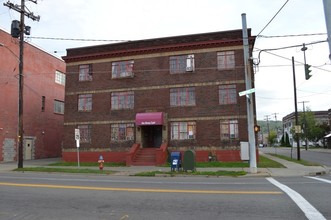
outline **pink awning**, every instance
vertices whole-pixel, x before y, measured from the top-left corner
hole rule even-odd
[[[162,125],[163,123],[163,112],[149,112],[147,113],[137,113],[136,116],[136,124],[137,126],[150,125]]]

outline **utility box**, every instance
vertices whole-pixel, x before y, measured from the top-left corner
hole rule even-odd
[[[241,160],[246,161],[250,159],[249,154],[249,143],[247,142],[240,142],[240,152]]]
[[[195,151],[191,150],[188,150],[184,152],[183,159],[183,170],[185,171],[192,170],[190,171],[195,171],[196,169],[196,156]]]
[[[171,165],[171,171],[175,171],[176,169],[178,172],[181,167],[181,152],[171,152],[171,161],[170,159]]]

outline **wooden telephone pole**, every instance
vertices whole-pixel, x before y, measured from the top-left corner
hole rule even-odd
[[[39,21],[40,17],[41,16],[36,16],[32,13],[28,11],[26,11],[25,4],[25,0],[21,0],[21,6],[17,5],[10,2],[4,3],[4,6],[6,6],[20,13],[19,32],[19,36],[13,35],[13,24],[12,27],[12,36],[14,37],[18,37],[20,38],[19,45],[19,89],[18,116],[18,168],[23,168],[23,137],[24,133],[23,126],[23,96],[24,78],[23,71],[24,49],[24,34],[30,35],[30,27],[26,26],[25,27],[24,20],[25,16],[33,20]],[[37,0],[27,0],[36,4],[37,4]]]

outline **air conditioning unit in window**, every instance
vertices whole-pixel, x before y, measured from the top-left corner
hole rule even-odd
[[[193,67],[192,66],[188,66],[187,68],[186,66],[186,72],[192,72],[193,71]]]

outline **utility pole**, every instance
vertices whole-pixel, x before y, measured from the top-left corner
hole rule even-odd
[[[329,47],[329,58],[331,61],[331,17],[330,13],[331,9],[331,0],[323,0],[324,10],[325,17],[326,23],[327,32],[327,36]]]
[[[303,101],[298,103],[302,103],[303,105],[303,128],[305,139],[305,149],[306,151],[308,146],[307,131],[307,123],[305,113],[305,103],[307,103],[310,101]]]
[[[264,116],[266,121],[267,121],[267,124],[268,138],[267,140],[268,146],[270,146],[270,140],[269,142],[270,135],[270,131],[269,120],[269,116],[271,115],[266,115]]]
[[[254,111],[253,104],[254,102],[252,93],[246,95],[247,99],[247,124],[249,148],[250,164],[250,172],[253,173],[257,173],[256,147],[255,135],[254,128]],[[252,89],[252,77],[249,53],[249,45],[247,27],[246,18],[246,14],[244,13],[242,14],[243,40],[244,61],[245,71],[245,78],[246,90],[248,90]]]
[[[6,6],[20,13],[19,36],[20,39],[19,44],[19,88],[18,117],[18,168],[23,168],[23,143],[24,137],[23,139],[24,134],[23,123],[23,97],[24,77],[23,71],[24,49],[24,35],[25,33],[30,34],[30,26],[29,28],[25,27],[25,23],[24,19],[26,15],[30,19],[39,21],[40,17],[41,16],[34,16],[34,14],[25,10],[25,0],[21,0],[21,5],[13,5],[15,4],[9,2],[9,1],[3,5]],[[28,0],[30,1],[36,4],[37,4],[37,0]]]
[[[297,160],[300,160],[300,145],[298,129],[297,130],[298,124],[298,119],[297,102],[296,85],[295,68],[295,63],[293,55],[292,57],[292,65],[293,77],[294,91],[294,95],[295,111],[295,122],[296,126],[295,133],[297,144]]]
[[[278,137],[278,131],[277,118],[277,114],[280,114],[278,113],[273,113],[272,116],[273,114],[275,119],[276,125],[276,129],[277,139]]]

